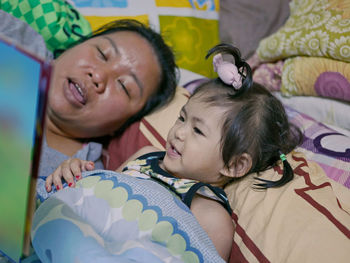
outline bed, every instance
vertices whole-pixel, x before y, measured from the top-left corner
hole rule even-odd
[[[284,104],[290,120],[301,128],[304,134],[304,142],[287,157],[295,173],[295,179],[283,188],[258,191],[252,189],[252,174],[225,188],[233,209],[232,218],[236,228],[230,262],[348,262],[350,251],[350,71],[350,1],[332,0],[284,1],[280,0],[248,1],[189,0],[169,1],[165,0],[121,1],[72,1],[40,1],[45,4],[52,3],[67,15],[56,16],[57,32],[65,28],[72,38],[78,37],[80,33],[87,33],[104,23],[119,17],[135,18],[151,25],[163,33],[169,43],[174,49],[179,67],[180,80],[175,99],[166,107],[144,118],[130,127],[119,137],[112,140],[106,148],[105,164],[108,169],[115,169],[136,150],[145,145],[153,145],[163,149],[167,132],[177,117],[178,112],[196,86],[205,78],[215,76],[210,62],[203,60],[207,50],[220,41],[232,43],[239,47],[254,70],[254,80],[268,87]],[[165,207],[153,196],[141,187],[145,182],[137,182],[122,175],[95,171],[87,174],[76,189],[65,189],[44,202],[36,212],[32,232],[32,242],[35,253],[25,262],[81,262],[188,262],[217,262],[221,261],[207,236],[193,218],[188,209],[159,189],[156,195],[167,198],[170,207]],[[71,38],[57,33],[55,41],[38,29],[52,52],[57,41],[64,50]],[[277,166],[259,174],[262,178],[276,180],[281,174],[281,165]],[[127,207],[138,212],[138,219],[121,216],[120,207]],[[120,244],[113,238],[124,229],[133,229]],[[70,237],[58,235],[59,229],[72,230]],[[151,234],[157,224],[164,227],[157,236]],[[1,8],[8,7],[7,1],[1,0]],[[80,244],[79,253],[71,248]],[[151,223],[142,224],[145,217]],[[122,205],[114,200],[125,200]],[[336,24],[342,28],[334,30]]]

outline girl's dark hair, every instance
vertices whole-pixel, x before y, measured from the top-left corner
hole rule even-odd
[[[221,147],[222,156],[225,166],[229,167],[236,156],[248,153],[252,159],[252,166],[249,173],[257,172],[258,173],[274,166],[280,158],[281,154],[286,154],[293,150],[302,140],[302,134],[299,128],[289,122],[284,108],[281,102],[264,87],[252,81],[252,73],[249,65],[242,59],[238,49],[228,44],[220,44],[209,50],[207,57],[215,53],[224,53],[232,55],[235,59],[235,63],[242,77],[242,86],[237,92],[233,87],[226,84],[218,78],[209,80],[197,88],[192,96],[197,96],[205,102],[213,106],[223,107],[227,109],[225,115],[222,128]],[[284,167],[283,175],[279,181],[270,181],[256,177],[259,182],[254,185],[258,188],[280,187],[293,179],[293,171],[287,160],[282,159]]]
[[[147,40],[152,47],[156,55],[160,65],[161,71],[161,77],[159,85],[155,91],[146,102],[145,106],[136,114],[130,118],[119,130],[119,132],[123,130],[134,122],[139,120],[146,115],[170,102],[174,97],[178,80],[177,77],[177,66],[175,62],[175,58],[173,53],[169,46],[165,42],[161,35],[151,28],[136,20],[130,19],[122,19],[120,20],[116,20],[106,24],[101,27],[87,36],[83,36],[80,41],[75,43],[70,48],[87,40],[96,37],[117,32],[125,31],[134,32],[138,34],[142,37]]]

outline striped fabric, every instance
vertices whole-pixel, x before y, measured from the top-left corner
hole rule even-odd
[[[236,227],[230,262],[341,262],[348,262],[350,255],[350,191],[343,186],[329,179],[319,165],[311,161],[307,161],[303,153],[294,152],[288,155],[288,160],[294,169],[295,179],[284,187],[262,191],[252,189],[253,178],[250,176],[237,183],[229,186],[225,189],[233,209],[232,217]],[[283,169],[279,166],[259,174],[263,178],[269,180],[277,180],[281,175]]]

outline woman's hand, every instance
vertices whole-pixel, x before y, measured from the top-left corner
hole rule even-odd
[[[62,183],[62,177],[66,181],[69,187],[75,187],[75,183],[74,176],[76,180],[80,180],[82,177],[81,171],[89,171],[94,169],[94,163],[91,161],[87,161],[76,158],[72,158],[64,161],[54,172],[47,177],[45,185],[47,192],[51,192],[53,183],[57,190],[61,190],[63,188]]]

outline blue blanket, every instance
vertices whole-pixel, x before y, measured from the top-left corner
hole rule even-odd
[[[172,193],[156,182],[149,180],[136,178],[110,171],[97,170],[84,173],[84,178],[78,182],[76,188],[66,188],[56,193],[41,204],[35,214],[32,229],[32,244],[38,256],[42,262],[68,262],[97,262],[101,263],[118,262],[223,262],[206,233],[200,226],[189,209]]]

